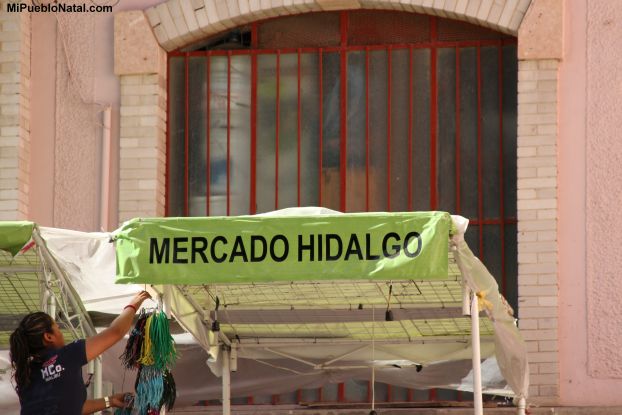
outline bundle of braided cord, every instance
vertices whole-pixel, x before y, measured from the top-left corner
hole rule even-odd
[[[138,369],[135,385],[135,397],[131,403],[124,408],[117,409],[114,415],[150,415],[159,414],[162,407],[171,410],[174,405],[176,394],[175,382],[171,370],[178,356],[173,338],[170,333],[169,322],[165,313],[159,310],[148,312],[143,309],[139,314],[137,321],[129,336],[124,352],[120,358],[124,367],[131,370]]]

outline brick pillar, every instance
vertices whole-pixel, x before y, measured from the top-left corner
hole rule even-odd
[[[120,123],[120,153],[119,222],[135,217],[165,216],[166,119],[166,54],[157,43],[142,11],[120,12],[115,15],[115,73],[120,76],[121,90]]]
[[[30,127],[29,98],[30,76],[30,15],[26,13],[7,13],[6,8],[6,2],[2,1],[0,5],[0,148],[0,220],[16,220],[25,219],[28,214],[28,191],[30,147]]]
[[[148,75],[121,75],[120,142],[120,173],[119,220],[123,221],[137,216],[164,216],[165,163],[166,127],[166,98],[165,77],[161,74],[152,74]]]
[[[530,398],[553,404],[559,398],[558,313],[557,240],[557,60],[529,60],[519,62],[517,176],[518,224],[519,302],[520,328],[527,343],[530,366]]]

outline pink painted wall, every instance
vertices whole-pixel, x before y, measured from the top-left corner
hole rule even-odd
[[[120,96],[118,79],[113,72],[113,13],[87,14],[41,14],[33,14],[31,95],[32,139],[30,190],[31,198],[30,219],[43,225],[90,231],[115,229],[117,224],[119,128],[118,124]],[[112,153],[110,171],[110,201],[101,201],[102,143],[101,111],[108,106],[112,107]],[[156,0],[126,0],[115,6],[113,11],[144,9],[160,2]],[[100,219],[102,210],[108,211],[107,218]]]
[[[619,317],[622,313],[620,298],[622,291],[622,254],[615,237],[617,226],[615,219],[620,210],[622,179],[622,143],[619,132],[622,115],[622,48],[614,46],[622,36],[622,2],[606,0],[575,0],[566,2],[564,25],[564,57],[560,66],[559,103],[559,314],[561,403],[569,405],[622,405],[622,326]]]

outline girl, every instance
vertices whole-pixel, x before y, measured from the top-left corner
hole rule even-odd
[[[151,298],[145,290],[135,296],[108,328],[88,339],[79,339],[65,346],[64,337],[57,324],[50,316],[42,312],[36,312],[25,316],[17,328],[10,336],[10,358],[14,372],[15,388],[19,396],[21,407],[21,415],[70,415],[89,414],[112,407],[124,407],[124,393],[86,401],[86,390],[82,377],[81,367],[101,354],[121,339],[129,331],[136,312],[146,298]]]

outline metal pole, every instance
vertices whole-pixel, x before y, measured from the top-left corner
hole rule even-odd
[[[98,358],[87,362],[87,372],[90,376],[90,385],[89,387],[91,394],[90,398],[93,399],[99,398],[101,395],[101,382],[99,387],[97,384],[97,377],[98,377],[97,373],[98,371],[97,362]],[[96,415],[101,414],[101,411],[93,413]]]
[[[56,300],[54,296],[50,294],[48,300],[48,309],[47,313],[54,319],[56,319]]]
[[[473,355],[472,359],[473,369],[474,415],[483,415],[482,387],[481,380],[481,365],[480,342],[479,336],[480,336],[479,320],[478,297],[474,291],[471,300],[471,311],[472,333],[472,343]]]
[[[227,347],[222,352],[220,357],[222,360],[222,411],[223,415],[231,415],[230,388],[230,353]]]
[[[463,276],[462,285],[462,293],[463,297],[462,306],[462,312],[463,316],[467,316],[471,315],[470,306],[470,295],[471,291],[466,283]]]
[[[79,300],[79,296],[73,287],[68,283],[64,274],[52,255],[50,254],[44,241],[39,234],[36,228],[33,231],[32,236],[36,244],[40,247],[40,251],[46,263],[52,270],[58,279],[64,283],[68,292],[67,297],[74,310],[81,315],[81,319],[85,324],[81,325],[88,336],[93,336],[97,333],[91,320],[87,312],[82,304]]]
[[[93,389],[93,398],[95,399],[103,397],[103,391],[102,368],[102,357],[100,356],[93,360],[94,364]],[[102,412],[97,412],[100,413]]]
[[[525,415],[526,413],[526,401],[524,397],[520,397],[518,401],[518,412],[517,410],[518,415]]]

